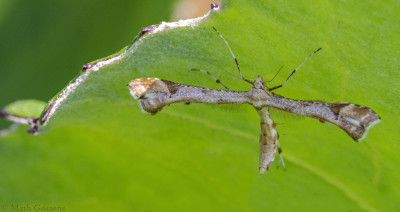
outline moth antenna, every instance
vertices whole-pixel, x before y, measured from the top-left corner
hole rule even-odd
[[[286,83],[296,72],[308,59],[309,58],[316,53],[322,49],[323,48],[318,48],[318,49],[305,58],[301,64],[295,69],[292,72],[283,84],[279,85],[269,89],[269,91],[270,91],[283,87]]]
[[[242,75],[238,61],[233,52],[231,49],[231,48],[228,43],[215,27],[214,26],[212,27],[225,43],[229,50],[237,66],[238,71],[239,71],[240,78],[245,81],[253,85],[254,84],[253,81],[250,80],[243,77]]]
[[[279,69],[271,80],[265,81],[263,82],[272,82],[282,69],[284,66],[282,65]]]
[[[231,90],[225,86],[220,80],[221,75],[220,74],[218,78],[217,78],[213,76],[210,72],[200,69],[190,69],[193,71],[199,71],[207,74],[212,78],[216,81],[215,82],[219,84],[223,87],[228,90]]]

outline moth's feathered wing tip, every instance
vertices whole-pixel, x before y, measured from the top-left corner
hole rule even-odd
[[[361,138],[356,141],[359,142],[360,142],[365,139],[370,129],[381,121],[380,117],[378,115],[378,119],[373,122],[368,126],[367,127],[364,132]]]
[[[138,80],[134,80],[130,82],[127,85],[128,88],[132,97],[135,99],[137,99],[141,96],[138,95],[136,84],[137,84],[136,81]]]
[[[137,79],[136,79],[127,84],[127,85],[130,90],[131,95],[136,99],[137,99],[144,95],[149,87],[157,80],[160,80],[157,78],[139,78]]]

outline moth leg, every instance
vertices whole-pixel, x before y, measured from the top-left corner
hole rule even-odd
[[[282,149],[278,140],[277,141],[277,148],[279,156],[279,161],[277,167],[278,169],[280,166],[281,163],[283,168],[285,170],[286,170],[285,163],[283,159],[282,150]]]
[[[210,73],[210,72],[200,69],[190,69],[193,71],[199,71],[207,74],[212,78],[216,81],[215,82],[219,84],[223,87],[228,90],[231,90],[223,84],[222,83],[220,80],[220,76],[221,78],[220,74],[218,78],[217,78]]]
[[[274,87],[269,89],[270,91],[283,87],[286,83],[296,72],[308,59],[309,58],[320,50],[322,49],[320,48],[318,48],[318,49],[305,58],[301,64],[295,69],[292,72],[286,80],[285,82],[280,85]]]

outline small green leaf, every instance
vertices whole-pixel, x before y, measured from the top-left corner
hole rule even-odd
[[[36,100],[20,100],[7,105],[4,109],[4,111],[9,114],[16,116],[22,117],[33,118],[39,118],[44,109],[45,109],[46,103],[42,101]]]

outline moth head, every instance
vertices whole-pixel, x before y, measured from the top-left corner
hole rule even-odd
[[[266,87],[265,82],[262,77],[263,76],[259,75],[258,76],[254,82],[253,81],[253,86],[254,88],[266,90]]]

